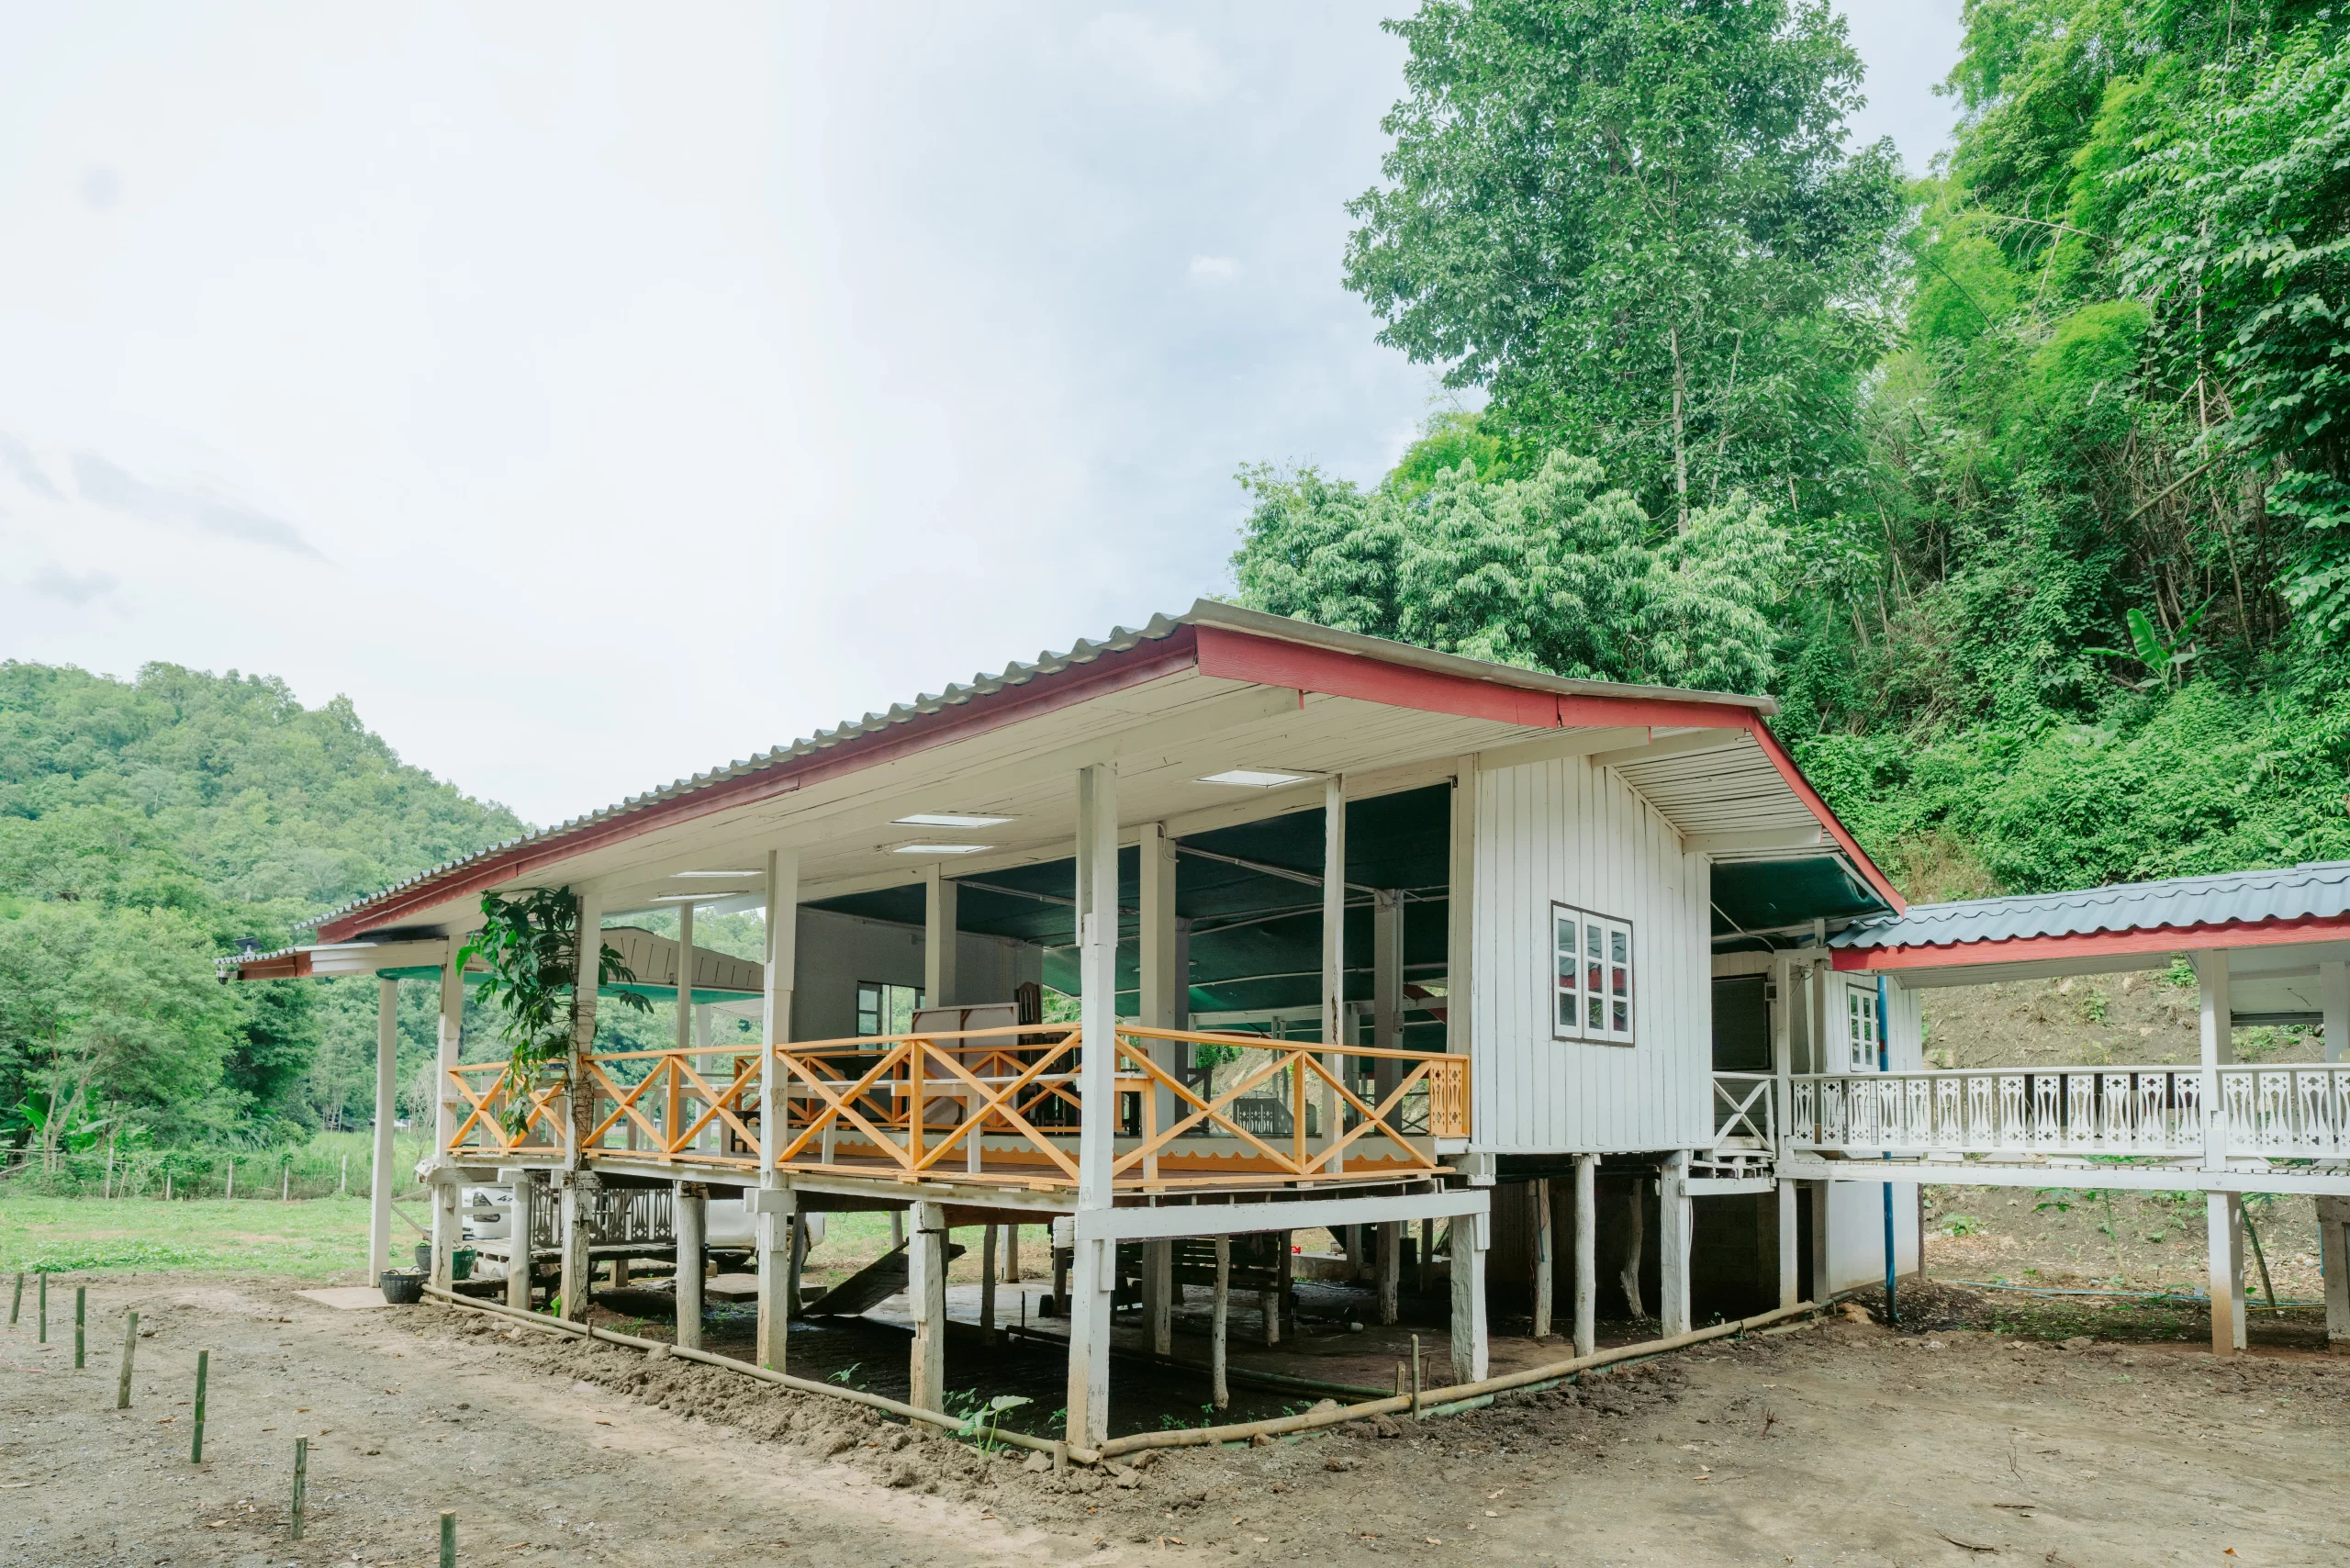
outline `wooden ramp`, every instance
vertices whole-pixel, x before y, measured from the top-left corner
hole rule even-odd
[[[859,1316],[908,1289],[909,1274],[905,1243],[900,1244],[804,1308],[806,1316]],[[965,1254],[966,1248],[949,1243],[946,1255],[948,1263]]]

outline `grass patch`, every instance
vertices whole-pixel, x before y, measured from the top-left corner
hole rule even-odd
[[[367,1263],[368,1203],[361,1196],[282,1203],[267,1200],[111,1201],[12,1194],[0,1198],[0,1271],[95,1272],[162,1270],[241,1274],[271,1274],[319,1281],[363,1276]],[[395,1234],[396,1251],[405,1250],[402,1235]]]

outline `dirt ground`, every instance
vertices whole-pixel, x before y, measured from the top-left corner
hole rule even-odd
[[[1257,1448],[1181,1450],[1124,1473],[1034,1473],[1017,1452],[990,1454],[717,1371],[604,1346],[581,1346],[428,1307],[337,1313],[270,1281],[148,1277],[95,1288],[89,1367],[72,1370],[69,1294],[43,1350],[28,1317],[0,1343],[0,1565],[431,1563],[440,1509],[458,1513],[462,1563],[734,1564],[1438,1561],[1593,1564],[1933,1564],[2001,1560],[2092,1568],[2153,1563],[2335,1564],[2350,1559],[2350,1498],[2340,1484],[2350,1358],[2272,1347],[2225,1363],[2178,1343],[2072,1343],[1975,1329],[1899,1332],[1845,1319],[1704,1347],[1454,1418],[1355,1427]],[[199,1346],[213,1351],[206,1463],[186,1462],[193,1361]],[[292,1438],[312,1436],[307,1538],[286,1536]],[[131,1410],[113,1408],[122,1310],[143,1314]],[[1986,1321],[1980,1298],[1928,1289],[1912,1299],[1912,1321]]]

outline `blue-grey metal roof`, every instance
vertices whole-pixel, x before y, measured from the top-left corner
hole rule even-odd
[[[2304,863],[2291,868],[2119,884],[2086,890],[1910,906],[1904,915],[1859,923],[1830,938],[1832,946],[1857,948],[1909,947],[2125,932],[2207,927],[2350,915],[2350,861]]]

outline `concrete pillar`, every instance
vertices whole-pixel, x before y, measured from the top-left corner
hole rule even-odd
[[[1150,1327],[1152,1351],[1165,1357],[1172,1353],[1171,1327],[1173,1302],[1172,1261],[1173,1245],[1171,1239],[1147,1240],[1143,1245],[1143,1291],[1145,1309]]]
[[[1000,1227],[992,1223],[982,1226],[980,1322],[982,1343],[991,1345],[995,1342],[998,1236]]]
[[[1230,1237],[1221,1235],[1214,1238],[1214,1279],[1212,1315],[1211,1345],[1212,1401],[1218,1411],[1230,1406],[1227,1378],[1228,1321],[1230,1292]]]
[[[591,1291],[592,1222],[596,1178],[590,1171],[573,1170],[565,1170],[559,1197],[560,1228],[560,1291],[563,1318],[576,1322],[587,1322]]]
[[[757,1316],[754,1360],[761,1367],[783,1371],[787,1361],[789,1325],[798,1309],[792,1261],[797,1200],[771,1159],[785,1141],[787,1076],[776,1051],[791,1040],[797,948],[800,862],[797,851],[778,848],[767,852],[765,868],[767,948],[763,987],[763,1034],[758,1114],[757,1187],[745,1189],[744,1197],[755,1216],[754,1253],[757,1289]]]
[[[1119,832],[1117,780],[1114,764],[1101,763],[1079,770],[1075,906],[1080,980],[1080,1147],[1075,1249],[1069,1290],[1069,1337],[1066,1440],[1091,1450],[1108,1439],[1110,1336],[1114,1280],[1114,1244],[1084,1231],[1089,1211],[1107,1218],[1113,1203],[1113,1163],[1116,1126],[1114,1088],[1116,958],[1119,919],[1117,854]]]
[[[1325,845],[1322,875],[1322,994],[1321,1058],[1325,1070],[1336,1078],[1345,1076],[1345,1046],[1350,1043],[1349,1019],[1345,1003],[1345,961],[1344,933],[1346,897],[1346,805],[1343,776],[1333,774],[1326,778],[1324,811]],[[1320,1132],[1324,1138],[1336,1139],[1343,1131],[1340,1120],[1341,1103],[1336,1092],[1325,1084],[1321,1096],[1324,1106]]]
[[[1139,848],[1138,1022],[1147,1027],[1171,1029],[1181,1027],[1180,1002],[1187,1001],[1188,968],[1183,964],[1177,900],[1178,865],[1175,845],[1161,822],[1144,824]],[[1162,1131],[1180,1119],[1178,1102],[1169,1089],[1153,1090],[1156,1126]],[[1151,1060],[1172,1077],[1181,1065],[1181,1042],[1156,1041],[1150,1047]]]
[[[1403,1226],[1400,1222],[1386,1222],[1378,1226],[1377,1298],[1379,1322],[1383,1326],[1393,1326],[1400,1320],[1400,1258]]]
[[[944,1411],[946,1372],[947,1236],[944,1204],[920,1201],[912,1205],[912,1232],[908,1256],[908,1302],[913,1325],[909,1403],[923,1410]]]
[[[688,1349],[701,1349],[707,1229],[707,1186],[698,1182],[681,1182],[675,1184],[673,1203],[675,1242],[676,1344]]]
[[[511,1200],[509,1211],[509,1250],[506,1283],[506,1305],[518,1310],[528,1311],[532,1308],[532,1238],[539,1207],[546,1199],[541,1182],[532,1171],[501,1170],[499,1178],[509,1183]]]
[[[1485,1294],[1488,1215],[1458,1215],[1449,1224],[1449,1267],[1451,1292],[1450,1342],[1453,1378],[1456,1384],[1478,1381],[1487,1376],[1489,1363]]]
[[[2338,1063],[2350,1059],[2350,961],[2326,960],[2318,965],[2320,973],[2323,1058],[2327,1063]]]
[[[435,1074],[432,1098],[434,1138],[433,1159],[445,1160],[448,1148],[461,1121],[459,1097],[450,1071],[459,1063],[464,996],[462,972],[453,959],[459,939],[451,938],[451,961],[441,968],[436,1030]],[[462,1243],[464,1219],[459,1211],[459,1189],[453,1182],[436,1184],[432,1237],[432,1282],[446,1290],[452,1282],[451,1254]]]
[[[692,999],[695,912],[691,902],[677,905],[679,928],[677,974],[673,976],[675,990],[672,1048],[683,1054],[698,1044],[695,1036],[696,1011]],[[664,1123],[665,1139],[674,1145],[684,1126],[692,1125],[696,1113],[674,1092],[662,1097],[663,1113],[673,1102],[678,1105],[680,1120],[674,1126]]]
[[[2220,948],[2193,955],[2198,978],[2200,1059],[2202,1070],[2205,1127],[2204,1169],[2221,1170],[2226,1165],[2227,1115],[2218,1068],[2232,1061],[2231,985],[2228,952]]]
[[[369,1280],[374,1283],[391,1265],[392,1200],[394,1193],[394,1137],[397,1105],[397,981],[388,977],[379,977],[373,1171],[371,1182]]]
[[[780,1184],[745,1190],[744,1196],[754,1219],[754,1265],[756,1278],[757,1304],[755,1364],[775,1371],[787,1371],[789,1324],[796,1314],[791,1267],[798,1194],[789,1187]]]
[[[1532,1338],[1539,1339],[1548,1338],[1552,1331],[1554,1279],[1553,1272],[1554,1249],[1550,1184],[1547,1179],[1531,1182],[1533,1285]]]
[[[1688,1332],[1692,1326],[1690,1265],[1692,1229],[1692,1202],[1684,1189],[1690,1157],[1686,1149],[1669,1152],[1663,1163],[1660,1189],[1661,1332],[1667,1338]]]
[[[1572,1353],[1578,1357],[1588,1356],[1595,1350],[1596,1222],[1596,1155],[1586,1153],[1574,1156],[1574,1283]]]
[[[942,866],[934,861],[924,868],[924,995],[926,1007],[959,1005],[957,922],[957,884],[945,877]]]
[[[1830,1266],[1830,1200],[1829,1182],[1804,1182],[1806,1190],[1805,1201],[1810,1204],[1813,1221],[1811,1252],[1814,1301],[1825,1301],[1834,1291]]]
[[[1777,1226],[1777,1265],[1779,1305],[1784,1308],[1794,1307],[1799,1301],[1799,1246],[1798,1204],[1801,1200],[1800,1183],[1782,1179],[1776,1183]]]
[[[2244,1282],[2244,1238],[2242,1199],[2238,1193],[2207,1193],[2207,1239],[2213,1354],[2222,1356],[2232,1355],[2246,1346],[2246,1298]]]
[[[2350,1345],[2350,1198],[2319,1196],[2315,1201],[2326,1311],[2327,1336],[2330,1347],[2338,1350]]]
[[[1398,890],[1382,890],[1374,893],[1372,960],[1373,979],[1372,1046],[1381,1050],[1399,1050],[1403,1045],[1404,988],[1404,894]],[[1403,1063],[1397,1058],[1375,1058],[1373,1066],[1374,1104],[1383,1103],[1401,1079]]]

